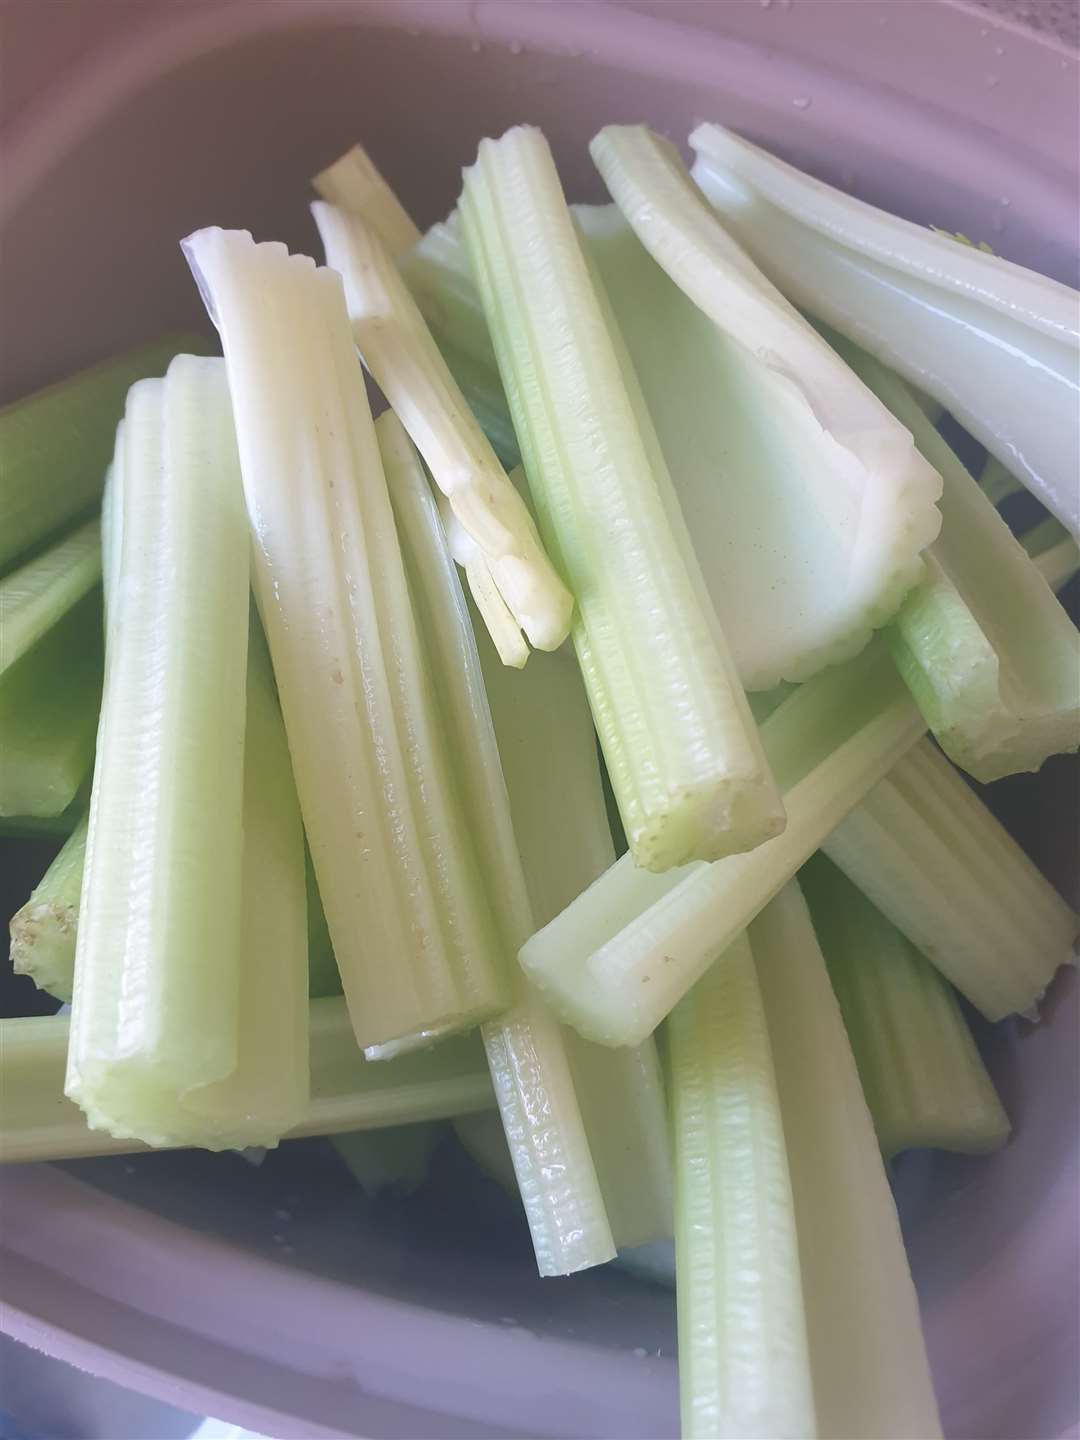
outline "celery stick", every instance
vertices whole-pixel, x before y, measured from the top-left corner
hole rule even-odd
[[[101,593],[95,589],[88,594],[0,679],[0,816],[58,817],[70,805],[88,775],[92,760],[102,681]]]
[[[1019,477],[1075,535],[1080,525],[1080,488],[1076,484],[1076,458],[1080,445],[1080,393],[1076,291],[998,257],[898,218],[813,179],[718,126],[702,124],[689,137],[698,157],[693,176],[735,237],[793,302],[824,320],[939,401],[985,447],[1008,467],[1020,466]]]
[[[994,455],[988,455],[978,482],[992,505],[998,506],[1007,498],[1023,491],[1023,485]]]
[[[752,924],[750,934],[773,1059],[794,1200],[818,1433],[841,1440],[934,1440],[941,1432],[915,1296],[893,1200],[843,1024],[805,905],[796,883],[790,884]]]
[[[0,677],[61,618],[96,585],[101,576],[101,538],[99,522],[95,519],[84,524],[40,554],[0,580]]]
[[[92,1127],[151,1143],[248,1144],[244,1111],[205,1119],[196,1114],[198,1090],[227,1079],[238,1062],[245,672],[248,630],[248,544],[229,398],[223,362],[181,356],[162,381],[140,381],[129,394],[124,427],[122,551],[110,600],[107,681],[99,730],[78,930],[67,1093],[82,1106]]]
[[[1010,1124],[977,1049],[953,989],[936,970],[824,855],[817,855],[800,871],[799,879],[828,968],[882,1152],[888,1158],[908,1148],[935,1148],[981,1154],[1000,1147],[1008,1139]]]
[[[342,991],[340,977],[309,851],[305,851],[305,876],[307,900],[307,940],[309,997],[314,999],[340,995]]]
[[[86,812],[89,796],[89,785],[84,782],[74,800],[60,813],[52,816],[0,816],[0,836],[8,838],[56,838],[63,840],[70,836]]]
[[[1060,591],[1070,581],[1080,568],[1080,547],[1067,533],[1065,538],[1034,555],[1034,564],[1053,591]]]
[[[826,854],[903,934],[990,1020],[1033,1010],[1059,966],[1069,961],[1080,921],[934,745],[923,739],[822,843]]]
[[[609,1045],[634,1044],[646,1037],[720,954],[920,736],[924,726],[886,655],[876,643],[860,659],[821,675],[794,691],[762,724],[762,738],[784,796],[789,821],[783,835],[750,853],[657,876],[640,870],[626,855],[520,950],[520,963],[561,1017],[589,1038]]]
[[[71,1002],[72,994],[76,935],[87,835],[87,819],[84,815],[28,899],[12,918],[10,924],[10,959],[15,973],[29,975],[37,986],[65,1002]]]
[[[1032,559],[1036,559],[1052,547],[1056,546],[1063,540],[1067,540],[1075,546],[1065,529],[1055,517],[1048,515],[1025,531],[1018,537],[1023,548]]]
[[[506,981],[489,907],[480,885],[473,840],[464,820],[409,598],[381,462],[338,276],[274,244],[256,245],[246,233],[206,229],[184,241],[186,252],[223,339],[235,412],[248,515],[253,534],[256,594],[271,650],[310,849],[346,996],[362,1048],[477,1023],[506,1004]]]
[[[456,1037],[427,1052],[386,1063],[368,1064],[357,1048],[344,998],[313,1000],[308,1029],[311,1066],[311,1097],[308,1110],[290,1137],[326,1134],[431,1120],[488,1109],[494,1102],[482,1048],[476,1036]],[[5,1099],[0,1111],[0,1161],[57,1160],[143,1150],[141,1143],[89,1128],[81,1111],[62,1093],[69,1036],[68,1016],[49,1016],[0,1021],[0,1089]]]
[[[902,381],[855,347],[838,341],[838,348],[869,387],[912,433],[919,448],[943,476],[942,532],[927,554],[927,578],[905,599],[889,637],[897,665],[941,746],[953,761],[983,782],[1038,768],[1050,755],[1080,748],[1080,641],[1075,626],[990,501],[943,438],[928,421]]]
[[[343,1162],[369,1199],[388,1191],[407,1196],[419,1189],[429,1178],[431,1156],[446,1130],[432,1121],[416,1124],[351,1132],[335,1136],[333,1144]]]
[[[633,233],[604,211],[583,215],[641,380],[721,618],[747,687],[763,690],[783,679],[807,679],[824,665],[853,657],[895,612],[908,589],[923,575],[918,553],[938,534],[940,480],[895,420],[726,234],[669,144],[642,127],[607,127],[592,141],[592,155]]]
[[[538,131],[522,127],[481,145],[476,164],[466,172],[461,208],[466,237],[545,539],[578,599],[573,638],[625,830],[636,861],[651,871],[753,847],[782,829],[782,812],[729,652],[684,555],[664,498],[671,480],[656,473],[660,450],[625,383],[619,337],[613,336],[588,269],[546,143]]]
[[[88,369],[0,410],[0,454],[3,458],[0,486],[0,573],[32,547],[64,527],[98,502],[127,390],[137,379],[161,375],[177,352],[205,353],[205,343],[198,335],[169,335]]]
[[[535,648],[554,649],[567,637],[574,602],[545,554],[529,511],[507,476],[458,387],[407,288],[376,232],[358,217],[317,201],[311,206],[326,251],[327,263],[342,274],[354,338],[365,364],[420,451],[458,522],[483,556],[502,599]]]
[[[392,256],[411,250],[421,238],[420,232],[364,148],[357,144],[312,179],[313,188],[324,200],[348,212],[361,216],[371,224]]]
[[[817,1435],[792,1191],[772,1058],[751,949],[741,936],[672,1010],[666,1028],[675,1155],[675,1242],[682,1435],[689,1440],[739,1436],[739,1440],[802,1440]]]
[[[488,1112],[479,1112],[468,1116],[455,1117],[453,1127],[463,1147],[479,1168],[509,1194],[518,1197],[518,1183],[505,1132],[499,1115]]]

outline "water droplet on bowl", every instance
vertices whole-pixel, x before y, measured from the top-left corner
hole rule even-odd
[[[521,55],[523,48],[521,42],[517,41],[510,41],[508,48],[511,54],[516,55]]]
[[[1006,208],[1010,206],[1011,202],[1009,198],[1005,196],[1001,196],[999,202],[1001,206]]]
[[[997,86],[999,82],[999,77],[995,74],[988,74],[985,78],[984,83],[987,88],[993,88]]]
[[[1006,52],[1004,47],[999,45],[993,46],[993,53],[997,56],[1004,56]]]
[[[759,0],[759,6],[764,9],[770,8],[772,4],[772,0]]]
[[[470,49],[473,54],[480,54],[483,48],[482,43],[477,39],[473,39],[470,45]]]
[[[802,110],[809,109],[812,103],[810,97],[801,96],[793,97],[791,104],[797,109]]]
[[[647,1358],[648,1352],[644,1347],[634,1347],[633,1354],[634,1356],[639,1359]],[[766,0],[762,0],[763,4]]]

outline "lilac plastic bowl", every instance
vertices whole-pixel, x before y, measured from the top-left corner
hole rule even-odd
[[[1077,68],[1071,52],[962,4],[749,0],[730,3],[507,3],[497,0],[195,0],[185,5],[113,0],[109,5],[16,3],[5,14],[7,57],[0,115],[5,151],[1,223],[5,333],[0,391],[4,399],[166,327],[202,321],[176,239],[203,224],[240,225],[306,250],[317,243],[306,214],[307,177],[361,136],[422,222],[444,214],[479,137],[526,119],[546,128],[574,197],[601,198],[583,143],[602,122],[646,119],[680,140],[699,117],[725,120],[817,173],[914,219],[988,238],[1003,253],[1075,283]],[[670,1436],[678,1431],[672,1299],[612,1273],[539,1283],[521,1234],[472,1195],[445,1209],[454,1185],[397,1209],[361,1205],[324,1142],[298,1142],[255,1171],[232,1156],[166,1155],[13,1168],[5,1174],[0,1275],[7,1332],[78,1365],[187,1408],[236,1420],[277,1436]],[[985,1043],[1017,1132],[1009,1148],[990,1161],[910,1156],[896,1177],[947,1429],[951,1437],[1056,1437],[1077,1432],[1077,986],[1062,978],[1040,1027],[1000,1026]],[[1065,888],[1076,881],[1076,769],[1057,761],[1038,776],[996,786],[994,800],[1047,871]]]

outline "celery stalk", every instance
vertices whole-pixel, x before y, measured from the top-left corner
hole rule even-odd
[[[800,872],[799,878],[839,1005],[880,1146],[887,1159],[908,1148],[935,1148],[981,1154],[999,1147],[1009,1138],[1009,1122],[951,986],[832,863],[819,853]]]
[[[675,1156],[675,1241],[682,1434],[688,1440],[735,1437],[745,1440],[804,1440],[817,1435],[793,1198],[772,1058],[751,948],[742,935],[673,1009],[666,1025]]]
[[[29,975],[37,987],[65,1002],[71,1002],[72,996],[76,935],[87,835],[87,820],[85,813],[28,899],[12,918],[10,924],[10,959],[15,973]]]
[[[309,851],[305,851],[305,874],[307,901],[308,990],[311,999],[340,995],[342,991],[340,977]]]
[[[903,934],[990,1020],[1032,1011],[1058,968],[1070,959],[1080,921],[934,745],[923,739],[822,843],[826,854]]]
[[[545,540],[576,596],[574,642],[625,830],[636,861],[651,871],[753,847],[782,828],[782,812],[729,652],[684,557],[663,497],[671,481],[655,472],[661,453],[625,383],[620,351],[593,283],[545,141],[538,131],[522,127],[481,145],[476,164],[467,171],[460,213]]]
[[[421,238],[420,232],[390,186],[363,147],[357,144],[312,179],[313,188],[324,200],[341,209],[364,218],[375,229],[390,255],[396,256],[412,249]]]
[[[85,815],[89,797],[88,781],[84,783],[71,803],[57,815],[47,816],[0,816],[0,836],[8,838],[57,838],[63,840],[69,837]]]
[[[800,1242],[799,1253],[818,1433],[843,1440],[934,1440],[941,1432],[915,1295],[893,1200],[851,1051],[806,907],[794,882],[763,911],[750,930],[779,1096]]]
[[[993,455],[988,455],[979,477],[979,483],[991,504],[998,506],[1006,499],[1015,494],[1022,492],[1024,488],[1020,481]]]
[[[99,521],[87,522],[40,554],[0,580],[0,677],[61,618],[96,585],[101,575],[101,538]]]
[[[308,1030],[311,1070],[311,1096],[307,1111],[289,1136],[319,1135],[432,1120],[488,1109],[494,1102],[480,1042],[474,1036],[454,1037],[430,1051],[379,1064],[366,1063],[356,1045],[344,998],[330,998],[312,1001]],[[90,1129],[82,1112],[62,1092],[70,1028],[67,1015],[0,1020],[0,1089],[5,1097],[0,1113],[0,1161],[44,1161],[140,1151],[146,1148],[138,1142]]]
[[[419,1189],[428,1180],[431,1157],[445,1130],[433,1122],[350,1132],[335,1136],[332,1143],[350,1173],[370,1200],[388,1191],[400,1195],[408,1195]]]
[[[520,963],[561,1017],[589,1038],[608,1045],[634,1044],[649,1034],[702,974],[918,738],[924,726],[886,654],[876,643],[860,659],[821,675],[794,691],[762,724],[762,740],[783,791],[789,821],[783,834],[753,852],[656,876],[638,869],[626,855],[520,949]]]
[[[718,126],[702,124],[689,137],[698,157],[692,174],[731,232],[792,301],[830,324],[936,399],[1006,467],[1019,467],[1019,478],[1076,535],[1080,525],[1080,488],[1076,484],[1076,456],[1080,447],[1080,393],[1076,291],[998,257],[898,218],[813,179]]]
[[[380,455],[348,324],[340,277],[274,244],[256,245],[246,233],[205,229],[185,241],[186,253],[222,334],[236,417],[244,488],[253,538],[256,593],[270,646],[310,849],[344,989],[362,1048],[474,1025],[506,1004],[506,982],[487,900],[481,892],[473,841],[465,825],[407,588]]]
[[[1065,537],[1034,555],[1034,564],[1052,590],[1059,591],[1067,584],[1080,569],[1080,546],[1066,533]],[[1026,541],[1027,537],[1023,537],[1022,544]]]
[[[547,650],[556,648],[568,635],[573,599],[545,554],[530,513],[507,476],[456,383],[401,276],[374,229],[358,217],[318,201],[311,206],[330,265],[342,274],[354,338],[365,364],[420,451],[458,522],[481,553],[500,596],[533,646]]]
[[[891,415],[732,241],[696,189],[673,148],[642,126],[603,129],[591,144],[592,155],[626,221],[599,210],[581,216],[627,339],[720,616],[748,689],[767,689],[782,679],[805,680],[825,665],[853,657],[897,609],[906,591],[923,576],[919,553],[938,533],[940,480]]]

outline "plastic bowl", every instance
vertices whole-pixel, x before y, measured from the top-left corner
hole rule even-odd
[[[984,237],[1009,256],[1074,282],[1076,59],[1065,49],[961,4],[761,0],[757,3],[514,4],[493,0],[209,0],[181,5],[115,0],[108,5],[10,7],[3,101],[4,183],[2,225],[5,326],[0,389],[6,399],[166,327],[202,321],[176,240],[202,224],[238,225],[309,251],[317,242],[306,212],[308,176],[361,136],[423,223],[445,214],[479,138],[523,119],[544,125],[575,198],[601,198],[583,143],[602,122],[646,119],[680,140],[698,117],[721,118],[818,173],[917,220]],[[18,1339],[172,1403],[288,1436],[666,1436],[678,1433],[672,1297],[608,1272],[539,1283],[521,1230],[460,1179],[403,1206],[364,1206],[324,1142],[294,1142],[255,1170],[235,1156],[161,1155],[13,1168],[4,1176],[2,1279],[5,1328]],[[897,1184],[947,1431],[951,1437],[1057,1437],[1077,1425],[1077,989],[1070,974],[1059,980],[1040,1026],[1002,1025],[985,1041],[1015,1128],[1013,1143],[990,1161],[915,1155],[897,1166]],[[1054,761],[1040,775],[995,786],[994,801],[1058,884],[1076,883],[1075,767]],[[18,857],[3,872],[19,899]]]

